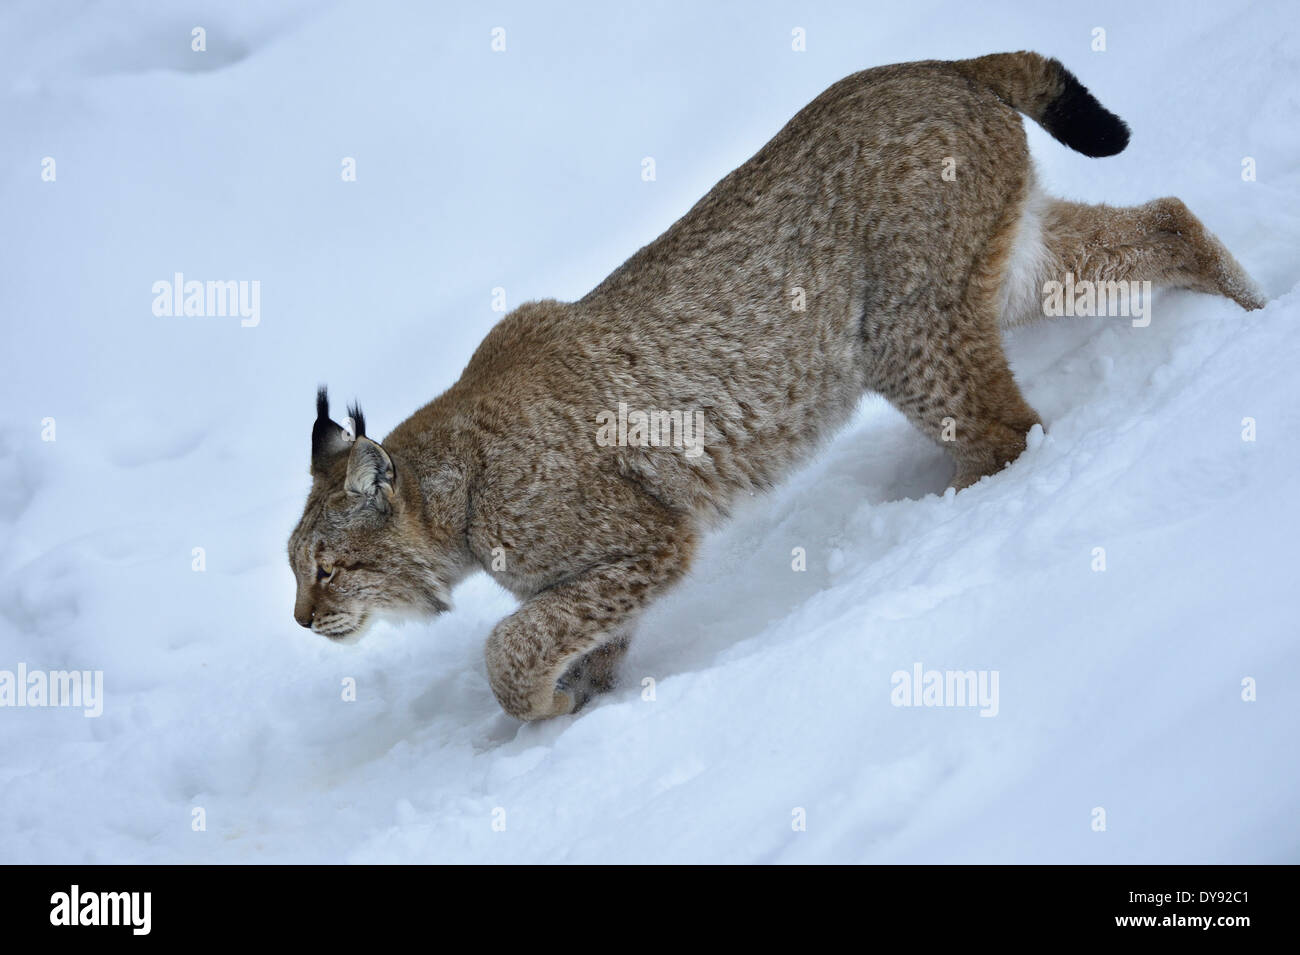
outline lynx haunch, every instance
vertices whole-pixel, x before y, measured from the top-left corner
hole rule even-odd
[[[519,610],[495,626],[485,648],[488,682],[504,710],[524,720],[570,713],[615,682],[616,669],[640,612],[686,573],[699,535],[739,497],[770,487],[847,419],[866,390],[881,393],[936,442],[949,421],[955,488],[962,489],[1017,459],[1038,416],[1023,398],[1004,355],[1001,328],[1042,315],[1041,290],[1048,281],[1143,282],[1225,295],[1249,310],[1264,305],[1253,283],[1223,246],[1176,197],[1127,208],[1059,201],[1037,190],[1020,112],[1067,146],[1094,158],[1119,153],[1129,133],[1058,61],[1022,51],[951,62],[917,62],[866,70],[832,85],[670,228],[579,301],[525,303],[491,329],[455,385],[377,442],[366,435],[361,411],[351,408],[355,437],[331,420],[323,388],[312,435],[311,491],[288,550],[297,585],[295,620],[333,639],[357,634],[373,613],[446,611],[453,587],[470,572],[483,569],[522,600]],[[596,415],[620,407],[700,410],[703,415],[702,453],[692,457],[673,446],[597,441]]]

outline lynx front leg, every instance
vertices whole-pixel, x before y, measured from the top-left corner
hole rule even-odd
[[[629,623],[649,602],[685,573],[693,547],[693,536],[683,523],[665,529],[662,543],[641,554],[615,559],[585,571],[541,591],[495,628],[486,647],[487,671],[494,694],[507,713],[525,721],[572,713],[593,694],[612,686],[613,669],[626,646]]]

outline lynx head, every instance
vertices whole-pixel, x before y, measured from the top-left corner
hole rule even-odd
[[[355,404],[348,409],[354,430],[350,433],[329,417],[327,390],[318,390],[317,417],[312,432],[311,487],[302,518],[289,539],[288,558],[296,579],[295,621],[335,641],[359,634],[376,612],[438,613],[448,608],[446,579],[434,561],[418,485],[381,444],[365,436],[364,416]]]

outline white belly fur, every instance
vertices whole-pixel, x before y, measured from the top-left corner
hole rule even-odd
[[[999,325],[1006,328],[1025,323],[1042,316],[1041,298],[1042,290],[1041,286],[1050,268],[1050,259],[1044,236],[1043,213],[1049,198],[1031,181],[1001,283],[999,301],[1000,312]]]

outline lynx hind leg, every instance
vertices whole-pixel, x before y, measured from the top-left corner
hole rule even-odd
[[[1133,207],[1113,207],[1052,200],[1043,215],[1043,233],[1049,256],[1047,280],[1063,281],[1066,273],[1091,282],[1150,281],[1154,285],[1183,288],[1226,296],[1247,310],[1262,308],[1266,301],[1258,287],[1223,244],[1178,198],[1166,197]]]
[[[892,354],[885,354],[877,366],[887,370],[878,376],[874,386],[910,419],[913,424],[949,451],[957,467],[952,486],[960,490],[997,471],[1016,459],[1025,450],[1028,431],[1042,420],[1023,398],[1006,359],[996,317],[992,309],[966,308],[937,319],[932,317],[905,324],[925,329],[919,340],[913,338]]]

